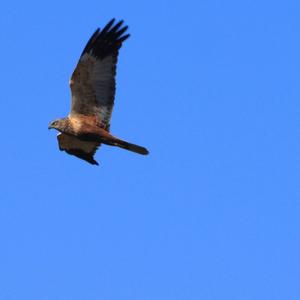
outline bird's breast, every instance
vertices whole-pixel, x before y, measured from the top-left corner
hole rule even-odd
[[[73,131],[75,135],[80,135],[92,133],[97,133],[99,130],[100,129],[97,123],[97,121],[95,117],[93,116],[78,115],[74,116],[69,116],[70,124]]]
[[[84,123],[83,122],[80,118],[70,118],[70,122],[71,128],[72,128],[74,132],[80,132],[82,129]]]

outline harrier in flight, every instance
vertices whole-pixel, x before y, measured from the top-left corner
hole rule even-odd
[[[101,30],[98,28],[88,42],[81,55],[78,63],[70,79],[70,84],[72,96],[71,111],[67,117],[53,121],[49,126],[49,129],[54,128],[60,132],[57,136],[59,149],[86,161],[92,164],[98,165],[97,161],[94,159],[94,155],[100,145],[103,144],[119,147],[136,153],[145,155],[149,153],[146,148],[124,141],[110,134],[110,120],[114,104],[116,67],[119,49],[121,48],[122,44],[130,35],[125,33],[129,26],[123,26],[123,20],[115,24],[115,19],[113,19]]]

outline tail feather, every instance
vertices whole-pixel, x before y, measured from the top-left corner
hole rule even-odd
[[[104,130],[100,132],[102,133],[101,134],[99,142],[109,145],[115,146],[134,152],[142,155],[146,155],[149,154],[149,151],[144,147],[131,143],[127,142],[116,137],[112,135],[108,132]]]
[[[129,143],[125,141],[117,139],[118,140],[114,141],[114,145],[127,150],[140,154],[145,155],[149,154],[149,152],[146,148],[135,144]]]
[[[119,147],[139,154],[145,155],[149,154],[149,151],[144,147],[134,144],[121,140],[112,136],[108,137],[110,138],[102,139],[103,144],[104,143],[110,145]]]

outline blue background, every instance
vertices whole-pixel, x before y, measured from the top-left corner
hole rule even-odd
[[[300,86],[300,38],[299,1],[220,0],[192,1],[52,1],[3,1],[0,6],[1,84],[0,259],[0,299],[9,300],[121,300],[195,300],[300,299],[300,188],[299,184]],[[115,135],[150,148],[150,155],[146,157],[103,145],[95,155],[101,166],[95,167],[57,150],[56,132],[47,130],[49,121],[68,114],[70,103],[69,78],[89,37],[98,26],[102,27],[113,17],[125,19],[132,35],[121,50],[118,68],[116,102],[111,129]]]

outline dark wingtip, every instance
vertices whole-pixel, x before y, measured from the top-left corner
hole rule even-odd
[[[124,22],[124,20],[120,20],[113,28],[112,31],[116,31],[121,27]]]
[[[100,59],[104,59],[106,56],[111,55],[117,54],[117,51],[121,48],[122,44],[125,40],[129,38],[130,34],[125,34],[129,26],[123,26],[125,20],[121,20],[115,24],[115,17],[108,22],[102,30],[98,29],[95,32],[89,40],[83,51],[81,55],[82,57],[86,52]]]
[[[65,151],[69,154],[77,157],[84,160],[90,164],[95,165],[99,165],[98,163],[91,154],[88,154],[79,149],[76,149],[68,150],[60,148],[60,150]]]
[[[118,40],[119,43],[123,43],[124,41],[130,37],[130,34],[127,34],[123,36],[119,39]]]
[[[112,19],[107,23],[103,29],[100,34],[102,33],[103,35],[107,33],[111,28],[115,21],[115,18]]]
[[[97,165],[98,167],[99,164],[93,157],[89,157],[91,158],[86,159],[86,161],[93,165]]]

